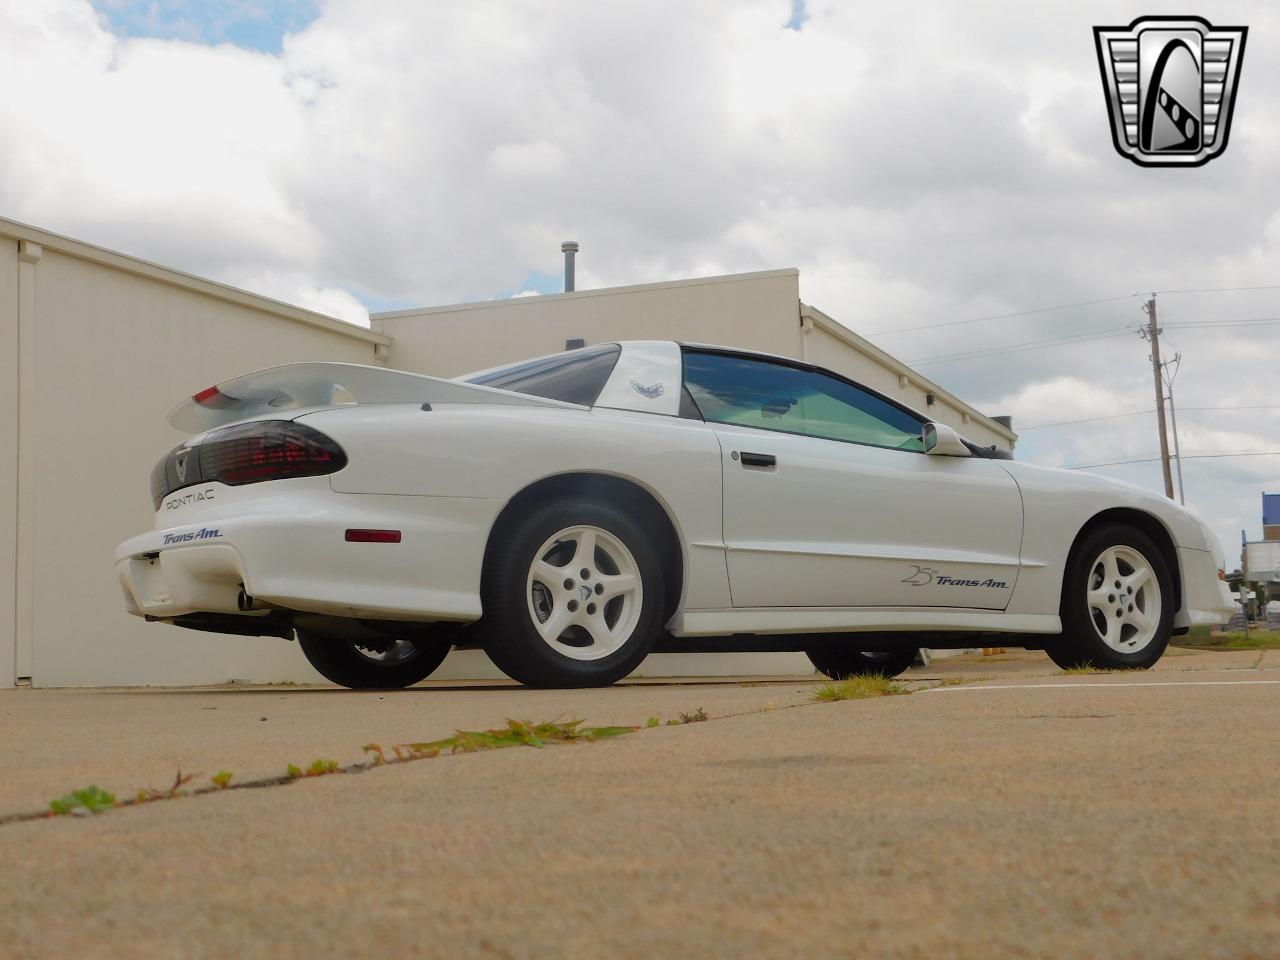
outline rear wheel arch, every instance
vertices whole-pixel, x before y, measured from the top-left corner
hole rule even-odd
[[[526,486],[510,499],[499,514],[491,528],[487,541],[483,565],[486,572],[490,569],[491,552],[516,521],[536,505],[555,499],[569,497],[592,498],[619,505],[645,524],[646,529],[652,534],[665,571],[671,575],[664,577],[666,593],[663,610],[664,623],[673,615],[683,594],[685,559],[682,541],[669,511],[650,490],[631,479],[607,474],[579,472],[545,477]]]
[[[1168,568],[1173,585],[1175,614],[1182,609],[1182,577],[1176,549],[1172,536],[1162,522],[1152,514],[1132,508],[1113,508],[1097,513],[1086,522],[1077,533],[1069,550],[1064,568],[1069,565],[1086,536],[1099,527],[1111,524],[1120,524],[1132,527],[1147,535],[1156,545]],[[1064,579],[1063,590],[1067,586]]]

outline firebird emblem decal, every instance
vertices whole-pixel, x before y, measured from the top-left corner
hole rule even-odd
[[[656,399],[660,397],[665,393],[662,383],[657,383],[647,386],[633,379],[630,382],[633,389],[638,393],[648,399]]]

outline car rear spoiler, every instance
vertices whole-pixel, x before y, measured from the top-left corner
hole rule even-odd
[[[567,407],[575,405],[475,384],[365,365],[324,362],[303,362],[274,367],[237,377],[206,388],[175,407],[168,416],[169,424],[191,435],[244,419],[306,408],[365,403],[456,403]]]

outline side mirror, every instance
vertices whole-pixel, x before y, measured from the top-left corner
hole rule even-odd
[[[928,422],[923,425],[922,436],[924,451],[930,455],[965,457],[972,456],[971,452],[955,430],[949,426],[941,423]]]

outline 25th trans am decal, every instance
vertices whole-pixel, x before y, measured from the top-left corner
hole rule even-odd
[[[937,569],[911,564],[912,574],[904,578],[899,582],[917,586],[939,585],[946,586],[979,587],[1003,589],[1009,589],[1007,581],[990,578],[983,580],[976,579],[958,578],[940,574]]]
[[[163,545],[168,545],[212,538],[218,538],[222,536],[219,529],[200,528],[200,530],[164,535]]]

